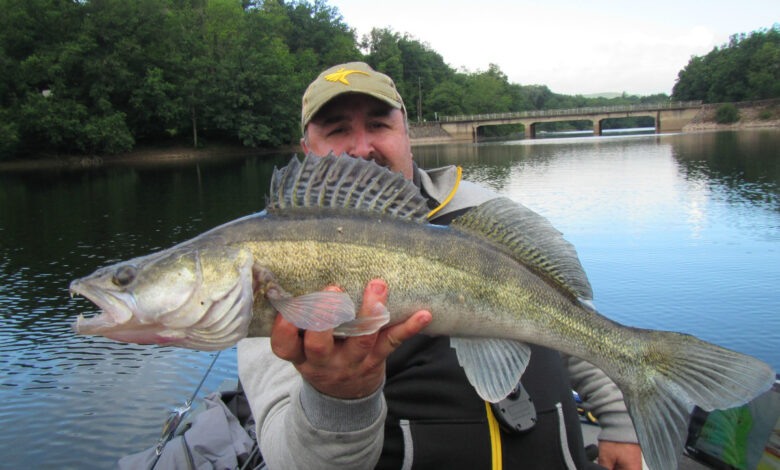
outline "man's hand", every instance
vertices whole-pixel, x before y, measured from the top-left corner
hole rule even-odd
[[[599,441],[599,453],[598,464],[603,466],[611,470],[642,470],[642,456],[639,444],[607,441]]]
[[[298,328],[277,315],[271,337],[271,348],[277,356],[292,363],[307,382],[323,394],[342,399],[352,399],[364,397],[376,391],[384,380],[386,359],[402,342],[420,332],[433,319],[429,311],[419,311],[403,322],[369,335],[341,339],[333,337],[333,330],[319,332],[305,331],[301,338]],[[379,309],[383,309],[388,296],[388,288],[384,281],[376,279],[369,282],[364,290],[363,301],[358,317],[372,316]],[[325,289],[339,291],[335,286]]]

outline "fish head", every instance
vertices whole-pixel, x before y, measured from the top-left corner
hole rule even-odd
[[[185,245],[99,269],[90,275],[73,281],[70,285],[71,295],[83,295],[103,310],[99,315],[88,319],[81,314],[73,325],[75,333],[90,335],[100,335],[121,341],[145,344],[163,344],[202,350],[214,350],[229,347],[245,336],[252,317],[254,257],[248,249],[220,245],[204,246]]]

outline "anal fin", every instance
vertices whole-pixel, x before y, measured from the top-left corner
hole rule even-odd
[[[355,318],[354,320],[342,324],[334,330],[334,336],[359,336],[371,334],[377,332],[390,321],[390,317],[389,313],[382,303],[377,303],[378,310],[376,314],[369,316]]]

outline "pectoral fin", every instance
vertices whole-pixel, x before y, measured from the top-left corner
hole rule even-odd
[[[349,322],[355,318],[355,308],[354,304],[348,295],[343,293],[326,291],[307,294],[296,297],[285,296],[274,288],[265,293],[269,301],[278,312],[287,320],[299,328],[314,331],[322,331],[335,328],[344,323]]]
[[[334,335],[339,336],[359,336],[371,334],[377,332],[385,325],[389,323],[390,319],[390,315],[383,303],[377,303],[371,316],[360,317],[341,325],[334,330]]]
[[[469,381],[484,400],[495,403],[503,399],[513,391],[524,371],[530,359],[531,351],[529,345],[514,340],[483,338],[471,338],[451,337],[451,346],[455,349],[459,363],[463,368]]]

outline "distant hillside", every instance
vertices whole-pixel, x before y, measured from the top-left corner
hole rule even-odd
[[[604,98],[609,99],[621,97],[623,96],[623,93],[613,92],[604,92],[600,93],[590,94],[581,95],[585,98]]]

